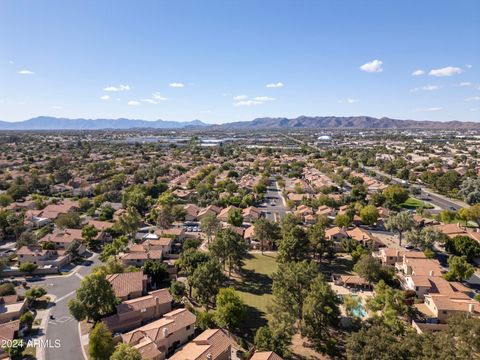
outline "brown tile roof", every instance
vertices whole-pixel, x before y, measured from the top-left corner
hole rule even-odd
[[[231,347],[234,343],[222,329],[210,329],[205,331],[172,356],[169,360],[207,360],[209,355],[211,355],[211,360],[219,359],[220,355],[230,350]]]
[[[143,338],[147,338],[154,342],[167,337],[171,334],[180,330],[188,326],[194,326],[197,317],[187,309],[182,308],[170,312],[164,315],[162,318],[122,335],[123,342],[128,343],[137,343]]]
[[[147,275],[144,275],[142,271],[137,272],[119,273],[107,275],[106,279],[109,281],[114,291],[116,296],[121,298],[128,297],[130,294],[139,292],[141,293],[144,289],[144,281],[147,277]]]
[[[69,244],[76,240],[83,241],[82,235],[82,231],[78,229],[58,229],[53,231],[53,233],[45,235],[39,242],[56,242],[60,243]]]
[[[282,358],[274,352],[270,351],[266,351],[262,352],[255,352],[253,356],[249,359],[252,360],[283,360],[283,358]]]
[[[124,312],[133,310],[137,310],[155,305],[157,296],[160,304],[172,303],[172,298],[168,289],[161,289],[155,291],[149,292],[149,294],[145,296],[130,300],[125,301],[117,306],[117,312],[123,313]]]
[[[19,320],[14,320],[16,321],[12,321],[5,323],[0,324],[0,340],[13,340],[16,332],[19,330],[20,322]]]

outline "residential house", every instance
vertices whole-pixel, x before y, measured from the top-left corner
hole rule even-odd
[[[7,344],[11,342],[18,336],[18,332],[20,327],[20,320],[15,320],[4,323],[0,323],[0,342],[3,344]],[[10,358],[8,353],[5,351],[6,347],[0,345],[0,359]]]
[[[27,262],[36,264],[40,266],[55,266],[59,268],[69,263],[70,261],[70,257],[65,250],[45,249],[39,246],[23,246],[15,252],[17,256],[17,260],[20,265]]]
[[[160,318],[163,315],[171,311],[172,303],[172,298],[168,289],[162,289],[150,292],[146,296],[124,301],[116,306],[116,314],[107,317],[102,320],[112,332],[121,332],[130,330],[141,326],[152,320]]]
[[[419,311],[427,318],[436,320],[441,323],[446,323],[449,316],[460,313],[467,313],[474,317],[480,317],[480,303],[472,299],[457,299],[444,295],[429,294],[425,296],[424,306],[416,306]]]
[[[229,337],[225,331],[221,329],[210,329],[206,330],[174,354],[169,360],[232,360],[232,347],[234,344],[233,340]]]
[[[275,353],[276,352],[270,351],[264,351],[260,352],[256,351],[252,357],[251,356],[250,360],[282,360],[284,359]]]
[[[122,341],[135,347],[140,353],[143,359],[164,360],[180,346],[193,339],[194,335],[196,316],[188,310],[183,308],[166,313],[161,319],[152,322],[122,335]]]
[[[199,213],[200,212],[200,208],[194,204],[188,204],[184,206],[185,214],[185,221],[196,221]]]
[[[89,220],[87,225],[90,225],[94,227],[98,232],[97,236],[96,236],[95,240],[103,242],[108,242],[112,241],[112,237],[108,230],[112,228],[114,224],[114,223],[106,221],[94,220]]]
[[[18,295],[9,295],[0,297],[0,323],[3,323],[18,319],[22,315],[25,310],[26,306],[26,300],[19,300]]]
[[[248,208],[243,209],[242,213],[244,221],[244,222],[251,223],[252,223],[260,218],[262,213],[261,214],[261,210],[253,206],[246,207]]]
[[[228,220],[229,213],[232,211],[238,210],[238,208],[234,206],[231,205],[223,209],[218,213],[217,218],[219,220],[226,223]]]
[[[115,293],[115,296],[119,298],[123,301],[140,297],[146,292],[148,283],[148,275],[144,275],[142,271],[135,272],[131,272],[110,274],[106,276],[107,281],[110,283]]]
[[[76,241],[80,242],[80,246],[77,253],[81,254],[86,251],[86,247],[83,243],[82,231],[78,229],[56,229],[50,234],[45,235],[43,238],[39,240],[39,244],[49,243],[53,243],[56,250],[62,249],[63,250],[67,249],[70,244]]]
[[[212,214],[212,215],[216,216],[223,210],[217,206],[213,205],[210,205],[202,209],[198,212],[197,218],[200,220],[208,214]]]
[[[404,255],[408,259],[426,259],[425,253],[418,251],[406,251],[393,248],[382,248],[377,252],[373,252],[372,256],[380,260],[383,265],[395,266],[396,263],[403,261]]]

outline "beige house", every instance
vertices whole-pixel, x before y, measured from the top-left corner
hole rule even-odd
[[[186,309],[178,309],[165,314],[162,318],[122,335],[122,341],[131,345],[138,349],[142,356],[142,359],[165,360],[168,355],[172,353],[180,346],[192,339],[194,335],[196,316]]]
[[[110,274],[106,276],[106,280],[110,283],[115,293],[115,296],[119,298],[123,301],[137,298],[141,296],[146,292],[147,288],[148,280],[148,276],[144,275],[142,271],[134,272],[120,273]]]
[[[283,360],[283,358],[278,355],[274,352],[270,351],[265,351],[261,352],[255,352],[253,356],[249,359],[252,360]]]
[[[418,251],[406,251],[400,250],[393,248],[382,248],[377,252],[373,252],[372,256],[380,260],[383,265],[387,265],[394,266],[398,262],[403,261],[403,256],[407,259],[426,259],[425,253]]]
[[[5,323],[1,323],[0,326],[0,341],[4,343],[8,343],[15,339],[17,337],[20,325],[20,324],[19,320],[13,320],[15,321],[10,321]],[[9,355],[5,350],[4,346],[0,346],[0,359],[4,359],[8,358],[9,360]]]
[[[416,307],[428,317],[437,319],[441,323],[445,323],[450,315],[458,313],[468,313],[472,316],[476,317],[480,317],[480,303],[472,299],[457,299],[442,295],[436,295],[430,294],[425,296],[425,301],[422,308],[418,306]]]
[[[79,254],[82,254],[87,249],[83,243],[82,231],[78,229],[56,229],[50,234],[45,235],[42,239],[38,240],[40,244],[49,243],[53,243],[56,250],[57,249],[67,249],[70,244],[77,241],[81,244],[78,250]]]
[[[18,319],[22,315],[25,310],[26,306],[26,300],[19,301],[17,295],[9,295],[7,296],[0,297],[0,323],[3,323]]]
[[[255,207],[251,206],[246,208],[242,211],[243,219],[244,217],[244,222],[252,223],[257,220],[261,217],[261,210]]]
[[[152,320],[157,319],[163,315],[171,311],[172,301],[173,300],[167,288],[160,290],[152,291],[146,296],[124,301],[116,306],[117,313],[105,318],[102,320],[112,332],[121,332],[130,330],[134,328],[139,327]]]
[[[17,256],[17,260],[20,265],[27,262],[35,264],[41,266],[55,266],[59,268],[69,263],[70,261],[70,256],[67,254],[65,254],[65,250],[51,250],[43,249],[38,246],[33,246],[29,247],[23,246],[16,252]]]
[[[224,330],[220,329],[210,329],[203,332],[171,357],[170,360],[232,360],[232,346],[234,343]]]

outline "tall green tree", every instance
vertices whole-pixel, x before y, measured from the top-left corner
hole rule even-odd
[[[113,312],[117,301],[115,294],[110,284],[106,279],[104,272],[93,272],[81,281],[80,286],[77,290],[75,299],[71,299],[68,304],[69,309],[73,316],[79,321],[86,318],[89,320],[96,322],[103,316],[108,315]]]
[[[313,253],[313,257],[318,260],[321,261],[324,255],[333,251],[333,242],[329,240],[325,237],[325,226],[322,221],[317,221],[312,227],[308,229],[308,234],[307,232],[309,243]]]
[[[109,360],[114,351],[115,345],[114,346],[113,338],[111,333],[103,322],[98,322],[90,333],[89,338],[89,354],[92,359],[97,360]]]
[[[284,233],[282,240],[280,242],[277,260],[282,262],[297,261],[301,261],[306,259],[308,255],[309,249],[309,240],[304,230],[299,226],[295,225],[289,232]]]
[[[230,287],[231,288],[222,288],[216,297],[216,301],[215,322],[221,327],[226,328],[230,330],[238,328],[245,316],[246,308],[244,303],[234,289]]]
[[[273,283],[272,288],[274,308],[273,311],[277,316],[283,313],[288,315],[294,321],[303,318],[303,305],[309,291],[312,282],[318,274],[317,265],[313,262],[309,262],[305,260],[298,262],[290,262],[280,263],[277,271],[272,275]]]
[[[260,242],[260,247],[262,255],[263,255],[266,244],[272,244],[277,241],[280,237],[280,229],[276,223],[272,222],[265,218],[261,218],[254,222],[254,238]]]
[[[206,307],[213,302],[220,289],[226,280],[226,276],[224,275],[220,265],[215,259],[212,259],[204,263],[203,263],[196,268],[193,273],[188,279],[190,285],[195,289],[196,297],[200,303]]]
[[[447,280],[452,281],[465,281],[469,279],[473,275],[475,271],[475,267],[468,263],[466,256],[451,256],[448,260],[449,270],[444,276]]]
[[[243,217],[241,209],[236,208],[232,208],[228,213],[227,222],[232,225],[235,226],[239,227],[242,226],[243,222]]]
[[[340,311],[338,306],[340,302],[339,298],[328,283],[327,283],[322,275],[318,275],[313,281],[303,304],[303,320],[301,328],[303,333],[314,345],[316,350],[320,352],[333,354],[335,347],[335,343],[331,334],[331,329],[339,323]]]
[[[121,343],[116,347],[114,352],[113,353],[110,358],[110,360],[141,360],[142,358],[140,351],[134,347],[130,345],[125,343]]]
[[[228,268],[228,275],[231,276],[232,269],[235,268],[239,269],[243,264],[243,260],[247,255],[247,246],[243,238],[231,229],[226,228],[217,232],[215,239],[210,245],[209,249],[213,256],[219,260],[222,264]]]
[[[398,233],[399,237],[399,245],[402,246],[402,236],[406,231],[410,230],[414,227],[415,223],[411,214],[407,212],[403,211],[396,214],[391,215],[386,221],[385,226],[388,230],[393,231]]]
[[[219,221],[214,213],[210,213],[206,215],[201,219],[201,227],[202,231],[206,234],[207,238],[207,242],[210,243],[214,235],[220,228],[220,221]]]

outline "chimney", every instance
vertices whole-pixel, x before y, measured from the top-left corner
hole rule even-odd
[[[159,296],[155,297],[155,308],[154,315],[156,316],[160,316],[160,308],[159,297],[157,297]]]
[[[474,311],[475,304],[474,303],[470,303],[468,307],[468,309],[469,313],[473,313]]]
[[[434,276],[434,272],[435,271],[431,270],[430,269],[429,276],[433,277]]]
[[[168,337],[168,329],[166,328],[164,328],[162,329],[164,338]]]
[[[207,356],[207,360],[213,360],[213,357],[212,353],[208,353]]]

